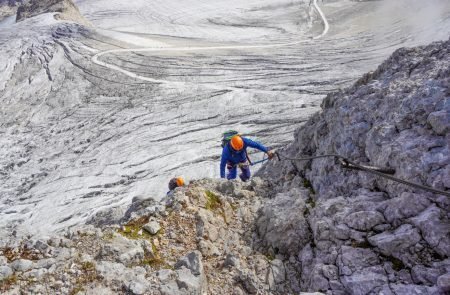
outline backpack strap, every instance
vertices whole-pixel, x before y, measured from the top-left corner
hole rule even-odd
[[[246,156],[247,159],[250,165],[254,165],[253,164],[248,154],[247,150],[245,150]]]

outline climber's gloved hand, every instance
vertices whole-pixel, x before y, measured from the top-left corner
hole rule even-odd
[[[275,154],[276,153],[272,150],[271,150],[267,152],[268,158],[270,160],[274,158]]]

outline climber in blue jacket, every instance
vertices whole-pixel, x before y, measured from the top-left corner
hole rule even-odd
[[[251,174],[249,166],[249,161],[247,151],[247,147],[255,148],[267,154],[269,159],[272,159],[274,156],[274,152],[270,151],[263,145],[255,141],[251,140],[247,138],[244,138],[239,135],[235,135],[229,141],[223,148],[221,159],[220,168],[220,174],[221,178],[225,178],[225,166],[227,167],[228,171],[227,179],[235,179],[237,176],[237,167],[239,166],[242,172],[239,176],[242,181],[246,181],[250,179]]]

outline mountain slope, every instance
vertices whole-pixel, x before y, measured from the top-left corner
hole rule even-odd
[[[206,179],[191,182],[187,187],[178,188],[160,201],[145,196],[135,197],[126,212],[117,208],[100,210],[87,221],[91,225],[71,228],[64,236],[22,238],[11,235],[0,241],[0,291],[14,295],[21,291],[72,294],[82,291],[92,294],[297,294],[303,290],[323,294],[385,294],[389,295],[444,294],[450,290],[449,227],[449,201],[447,197],[420,191],[356,171],[343,170],[333,159],[315,159],[311,163],[283,162],[272,161],[258,173],[266,180],[255,177],[249,182]],[[322,110],[296,131],[295,140],[279,153],[291,157],[336,152],[357,162],[394,168],[397,176],[448,191],[450,107],[448,96],[450,54],[448,41],[434,43],[428,46],[398,50],[374,72],[366,75],[350,88],[328,95],[322,105]]]
[[[380,292],[387,294],[437,294],[438,277],[450,271],[450,222],[448,214],[450,202],[447,196],[429,193],[365,173],[345,169],[333,158],[323,158],[310,161],[287,161],[271,163],[260,170],[260,176],[272,179],[281,195],[267,205],[265,210],[272,213],[272,219],[262,215],[258,230],[268,246],[287,255],[297,255],[302,263],[302,289],[307,290],[333,290],[333,294],[374,294]],[[359,163],[396,169],[395,177],[450,191],[450,178],[450,41],[434,43],[425,47],[399,49],[374,72],[365,75],[353,87],[328,95],[322,103],[322,110],[296,131],[294,142],[279,152],[292,158],[308,155],[338,154]],[[294,244],[285,244],[283,231],[268,232],[267,224],[276,223],[283,227],[292,226],[293,232],[310,234],[300,236]],[[307,211],[302,208],[286,208],[285,212],[276,212],[282,216],[300,216],[288,218],[278,217],[272,208],[277,208],[277,202],[297,202],[298,197],[309,206]],[[307,197],[296,192],[304,184],[312,189]],[[441,278],[441,283],[448,282],[448,275]]]

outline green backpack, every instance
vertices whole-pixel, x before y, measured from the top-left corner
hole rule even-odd
[[[232,137],[236,135],[240,135],[239,132],[238,132],[234,130],[229,130],[225,132],[224,131],[221,145],[223,149],[230,141]]]

